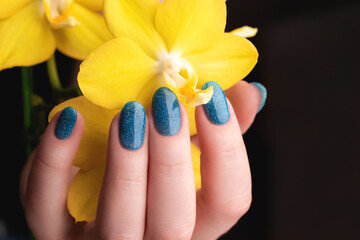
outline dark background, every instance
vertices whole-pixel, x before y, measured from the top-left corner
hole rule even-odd
[[[246,80],[262,82],[268,90],[268,98],[265,107],[258,115],[252,127],[244,136],[248,151],[253,181],[253,202],[250,210],[229,233],[220,239],[360,239],[359,229],[360,225],[360,173],[360,98],[359,94],[360,84],[360,1],[344,0],[259,0],[245,1],[228,0],[228,31],[243,25],[258,27],[260,32],[252,41],[258,49],[260,55],[258,64]],[[26,239],[29,235],[18,195],[19,175],[25,160],[24,143],[24,134],[22,130],[21,76],[19,67],[0,72],[1,88],[1,135],[3,139],[1,169],[0,240],[5,239],[5,232],[14,239]],[[35,80],[34,91],[47,99],[51,99],[50,88],[46,80],[46,66],[42,64],[34,68]],[[70,67],[69,59],[57,53],[57,60],[63,70]],[[60,72],[62,79],[67,79],[71,74],[70,70]]]

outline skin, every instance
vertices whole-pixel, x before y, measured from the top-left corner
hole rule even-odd
[[[100,196],[96,220],[92,222],[75,224],[66,207],[67,194],[72,178],[78,169],[71,165],[80,142],[84,125],[83,118],[79,112],[76,124],[71,136],[64,140],[57,139],[53,133],[59,114],[55,116],[46,129],[41,142],[24,167],[21,178],[20,194],[28,224],[36,239],[208,239],[216,239],[231,228],[247,211],[251,204],[251,175],[246,150],[242,136],[248,129],[254,120],[261,100],[261,95],[258,88],[243,81],[226,91],[230,114],[230,120],[225,125],[214,125],[207,119],[202,105],[196,108],[196,121],[199,134],[191,139],[198,144],[202,152],[201,157],[202,188],[195,193],[190,148],[190,138],[188,134],[188,124],[185,108],[181,106],[182,121],[180,130],[176,135],[169,137],[162,136],[156,131],[150,109],[147,119],[144,145],[136,151],[130,151],[123,148],[119,142],[118,133],[119,114],[115,116],[110,128],[107,165]]]

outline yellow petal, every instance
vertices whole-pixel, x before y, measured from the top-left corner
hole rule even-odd
[[[53,30],[57,43],[57,47],[61,52],[70,57],[82,60],[84,59],[93,51],[99,46],[105,42],[113,38],[113,37],[106,26],[103,17],[98,13],[93,12],[79,4],[74,3],[69,14],[77,20],[79,24],[73,27],[67,27]]]
[[[75,218],[75,222],[86,221],[90,221],[95,219],[97,210],[98,200],[102,184],[102,180],[104,175],[105,169],[105,163],[97,167],[87,171],[80,170],[75,176],[71,184],[68,194],[67,204],[70,214]]]
[[[258,30],[258,28],[253,28],[248,26],[245,26],[235,29],[229,33],[231,33],[245,38],[250,38],[255,36],[257,34]]]
[[[195,107],[203,104],[207,104],[211,99],[213,94],[213,87],[211,86],[204,90],[196,89],[196,93],[192,99],[188,102],[188,105],[191,106]]]
[[[107,25],[115,37],[124,37],[129,38],[136,43],[151,57],[158,60],[158,54],[166,49],[165,44],[156,30],[154,23],[154,18],[157,8],[160,3],[159,0],[104,0],[104,15]]]
[[[138,45],[128,39],[122,38],[116,38],[102,45],[91,54],[81,65],[78,77],[79,85],[85,97],[94,103],[103,107],[113,109],[121,109],[126,102],[135,100],[142,90],[148,81],[154,78],[156,74],[156,62],[145,54]]]
[[[208,48],[212,42],[214,37],[224,32],[226,21],[226,8],[224,0],[173,0],[169,1],[165,1],[159,5],[155,18],[155,24],[161,36],[163,37],[170,52],[174,52],[180,54],[186,54]]]
[[[192,136],[196,134],[197,134],[196,124],[195,119],[195,107],[189,106],[185,106],[185,108],[187,112],[189,122],[189,126],[190,136]]]
[[[191,152],[193,164],[194,175],[195,181],[195,185],[196,189],[199,189],[201,186],[201,182],[200,165],[200,154],[201,154],[199,149],[192,143],[191,144]]]
[[[151,105],[153,95],[157,89],[163,86],[163,85],[160,79],[160,76],[156,76],[155,78],[149,81],[148,82],[141,91],[141,92],[137,98],[136,101],[140,102],[144,107],[147,112],[149,106]],[[190,136],[197,134],[195,119],[195,107],[188,106],[184,105],[184,102],[182,102],[187,112],[189,123]]]
[[[76,0],[74,1],[82,5],[91,10],[96,11],[101,11],[103,8],[103,0]]]
[[[159,77],[160,76],[157,76],[155,77],[146,83],[140,93],[136,99],[136,101],[140,102],[143,106],[146,111],[147,111],[152,101],[152,98],[154,94],[157,89],[163,86]]]
[[[55,114],[66,107],[71,106],[80,112],[84,119],[84,130],[81,142],[72,165],[79,167],[83,170],[88,170],[106,161],[108,135],[111,122],[113,118],[117,113],[117,110],[110,110],[102,108],[88,101],[84,96],[82,96],[68,100],[62,103],[53,108],[49,115],[49,122]]]
[[[211,48],[205,51],[192,54],[185,56],[194,66],[194,67],[198,72],[199,79],[198,83],[198,87],[209,81],[214,81],[220,84],[220,85],[224,90],[229,88],[249,74],[250,72],[257,63],[258,53],[256,49],[251,42],[244,38],[230,33],[224,33],[221,37],[216,40]]]
[[[105,168],[105,164],[101,164],[101,165],[88,171],[80,170],[74,178],[70,187],[68,195],[68,199],[67,203],[70,214],[74,217],[76,222],[83,221],[90,221],[95,219],[96,215],[99,196],[101,189]],[[201,186],[200,163],[200,152],[198,148],[193,144],[191,144],[191,150],[193,165],[195,184],[196,189],[199,189]]]
[[[11,17],[4,20],[0,20],[0,70],[16,66],[29,66],[37,64],[47,60],[53,53],[55,49],[55,40],[51,31],[50,27],[44,14],[41,10],[41,2],[36,1],[30,4],[29,4]]]
[[[12,1],[6,0],[1,0],[0,3],[0,19],[4,19],[10,17],[20,10],[32,1],[34,0],[10,0]]]

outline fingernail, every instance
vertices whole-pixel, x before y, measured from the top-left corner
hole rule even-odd
[[[161,134],[165,136],[172,136],[178,133],[180,129],[181,123],[181,119],[180,106],[177,98],[175,94],[169,89],[165,87],[162,87],[157,90],[153,96],[152,103],[152,109],[153,117],[156,129]]]
[[[55,129],[55,136],[60,139],[66,139],[70,137],[72,133],[76,123],[77,117],[77,112],[74,108],[70,107],[65,107],[67,108],[63,109],[58,119]]]
[[[216,82],[210,81],[206,83],[205,83],[202,88],[204,90],[211,86],[213,86],[213,95],[211,99],[207,104],[203,105],[206,114],[209,120],[213,123],[219,125],[224,124],[228,121],[230,116],[226,98],[224,93],[222,89]]]
[[[252,84],[258,88],[260,92],[262,97],[260,105],[257,112],[258,113],[262,110],[266,102],[267,96],[267,91],[266,89],[261,83],[257,82],[252,82],[249,84]]]
[[[119,123],[119,133],[121,145],[125,148],[129,150],[137,150],[143,145],[145,132],[146,122],[146,114],[144,108],[139,102],[133,101],[127,103],[123,108],[121,112]]]

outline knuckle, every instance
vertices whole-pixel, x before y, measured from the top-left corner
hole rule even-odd
[[[57,161],[54,159],[50,161],[49,159],[43,157],[42,155],[38,154],[37,154],[35,158],[35,162],[39,163],[38,164],[39,169],[42,171],[50,173],[54,173],[57,172],[62,171],[66,168],[65,167],[64,165],[59,163],[61,161]]]
[[[249,209],[251,205],[252,201],[252,196],[251,191],[242,194],[238,196],[232,198],[227,201],[220,202],[216,202],[212,204],[209,207],[218,215],[224,216],[224,217],[237,220],[238,219],[242,217]]]
[[[237,197],[233,198],[226,204],[228,207],[227,209],[223,209],[225,210],[224,214],[229,217],[237,219],[243,216],[249,209],[251,205],[252,201],[252,196],[251,192],[247,192],[247,193],[241,195]]]
[[[166,230],[158,232],[153,237],[152,239],[167,240],[183,240],[190,239],[192,235],[194,227],[194,224],[192,223],[186,223],[188,224],[180,225],[179,225],[175,227],[168,227]]]
[[[135,240],[143,238],[141,237],[140,237],[133,233],[124,232],[122,233],[101,233],[98,237],[97,239],[102,240]]]
[[[110,184],[116,186],[120,186],[123,191],[132,192],[137,192],[141,190],[142,190],[143,185],[146,181],[146,176],[142,173],[136,173],[132,172],[130,173],[126,173],[118,174],[114,175],[114,174],[109,177]]]
[[[227,161],[231,161],[238,160],[243,156],[244,152],[240,141],[233,141],[226,144],[223,144],[221,148],[219,149],[221,158]]]
[[[166,173],[168,175],[182,175],[186,173],[187,170],[188,172],[189,166],[192,166],[191,158],[179,155],[176,157],[163,157],[159,159],[150,160],[150,164],[156,168],[158,172],[162,173]]]

